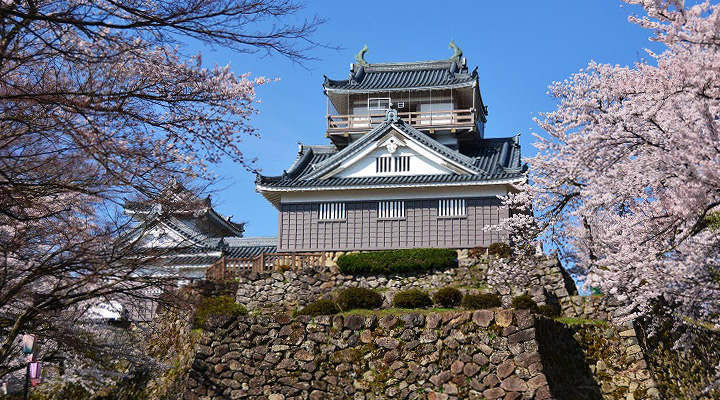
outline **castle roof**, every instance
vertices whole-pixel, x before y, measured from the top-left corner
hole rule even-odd
[[[289,170],[278,176],[263,176],[258,174],[256,182],[258,190],[276,206],[280,200],[278,192],[287,191],[329,189],[354,189],[429,186],[453,186],[487,184],[500,184],[520,181],[525,178],[526,166],[522,165],[518,137],[481,139],[474,146],[456,151],[442,144],[398,118],[398,121],[385,121],[346,148],[339,150],[333,146],[314,146],[302,145],[296,159]],[[461,174],[411,175],[376,176],[368,177],[342,177],[328,176],[329,171],[366,148],[370,142],[376,141],[392,129],[399,131],[465,171]]]
[[[451,60],[434,61],[383,63],[360,65],[354,64],[348,79],[342,80],[334,80],[326,77],[323,86],[329,92],[377,91],[398,90],[417,90],[442,88],[446,89],[472,86],[478,79],[477,71],[468,72],[467,67],[459,61]]]

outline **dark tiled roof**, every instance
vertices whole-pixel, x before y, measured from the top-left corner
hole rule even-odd
[[[481,139],[477,145],[469,148],[464,148],[459,152],[451,149],[443,145],[400,120],[393,125],[437,152],[476,172],[472,174],[465,174],[388,176],[316,179],[321,173],[331,171],[333,166],[350,156],[363,147],[364,143],[373,140],[389,128],[388,123],[383,123],[370,132],[341,151],[329,152],[326,146],[302,146],[301,151],[291,168],[284,175],[267,177],[258,175],[257,186],[278,188],[325,187],[360,187],[389,185],[442,184],[512,180],[524,177],[526,168],[521,164],[520,149],[517,137],[485,139]]]
[[[348,79],[344,80],[333,80],[326,77],[323,85],[326,90],[335,90],[340,91],[351,90],[370,90],[438,88],[449,88],[469,86],[478,79],[476,71],[469,73],[467,67],[451,60],[442,60],[440,61],[432,61],[397,63],[370,64],[366,66],[357,66],[352,70]]]
[[[166,260],[165,265],[178,267],[179,266],[207,266],[212,264],[220,258],[219,256],[203,255],[197,255],[193,256],[189,255],[179,255],[181,256],[172,257]]]
[[[251,258],[259,255],[262,253],[274,253],[278,250],[276,245],[274,246],[257,246],[235,247],[228,248],[224,253],[226,257],[231,258]]]
[[[221,245],[223,249],[223,255],[229,258],[249,258],[254,257],[263,253],[275,253],[277,250],[277,237],[251,237],[247,238],[233,237],[223,239],[224,245]]]
[[[205,267],[211,265],[223,256],[230,258],[251,258],[264,253],[275,253],[277,250],[277,237],[227,237],[222,239],[211,239],[205,242],[204,247],[193,247],[171,248],[162,253],[157,254],[162,257],[158,259],[157,264],[168,267]]]

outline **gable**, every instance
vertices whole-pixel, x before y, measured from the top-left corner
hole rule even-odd
[[[321,179],[392,176],[431,175],[445,175],[454,174],[459,175],[478,174],[470,164],[455,161],[413,136],[391,124],[381,133],[371,140],[367,140],[334,165],[330,166],[317,177]],[[425,142],[432,141],[435,146],[444,146],[425,136]],[[378,164],[380,158],[382,163]]]
[[[162,224],[157,224],[146,230],[142,231],[136,239],[141,247],[148,248],[167,248],[182,247],[190,245],[192,243],[188,239],[178,232]]]

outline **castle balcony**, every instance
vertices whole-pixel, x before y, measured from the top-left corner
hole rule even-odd
[[[398,111],[398,117],[422,131],[432,133],[436,130],[443,130],[452,131],[456,130],[471,131],[477,130],[478,119],[476,111],[472,109],[452,109],[450,110],[424,111]],[[331,138],[335,135],[344,136],[355,134],[365,133],[386,119],[385,111],[376,113],[343,115],[327,115],[327,136]]]
[[[465,87],[447,89],[443,88],[413,90],[355,91],[346,91],[340,92],[327,90],[326,135],[339,147],[353,141],[384,121],[388,109],[396,110],[399,118],[427,135],[456,135],[458,140],[467,140],[477,137],[482,138],[486,111],[480,99],[476,86],[471,82]]]

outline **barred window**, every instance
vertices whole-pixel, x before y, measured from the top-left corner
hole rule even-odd
[[[449,217],[466,216],[466,204],[465,199],[440,199],[438,206],[438,217]]]
[[[393,157],[386,156],[382,157],[378,157],[376,160],[376,173],[399,172],[406,172],[410,171],[410,156],[401,156]]]
[[[318,220],[344,220],[346,217],[346,212],[345,203],[320,203],[318,211]]]
[[[395,160],[394,165],[395,163],[395,172],[408,172],[410,169],[410,157],[408,156],[400,156],[393,159]]]
[[[392,162],[392,158],[390,157],[378,157],[376,160],[376,172],[379,173],[391,172]]]
[[[405,201],[381,201],[378,205],[378,219],[390,219],[405,218]]]

